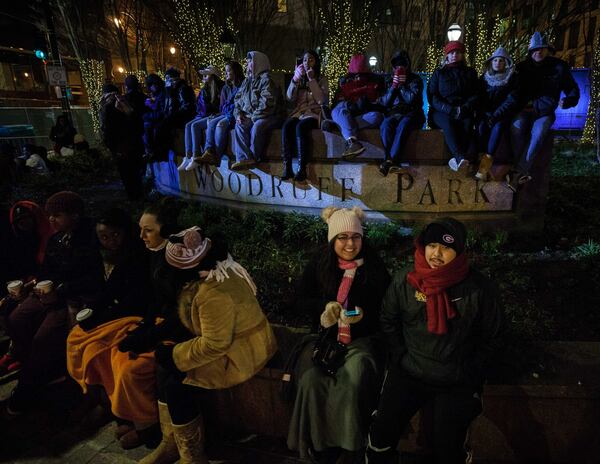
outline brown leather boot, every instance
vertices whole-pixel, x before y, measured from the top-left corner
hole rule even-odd
[[[480,161],[478,170],[475,176],[478,180],[487,181],[489,177],[490,172],[493,162],[493,157],[488,154],[483,154]]]

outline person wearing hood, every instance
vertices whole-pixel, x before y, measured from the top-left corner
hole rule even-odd
[[[38,283],[33,293],[26,297],[10,314],[7,321],[8,332],[13,341],[16,356],[22,363],[18,384],[12,392],[7,404],[7,413],[17,415],[31,405],[31,401],[40,388],[52,381],[63,379],[66,372],[66,340],[69,329],[69,310],[80,309],[96,295],[102,286],[103,268],[93,225],[84,215],[84,201],[77,193],[64,191],[52,195],[47,201],[45,207],[50,223],[56,231],[48,240],[42,265],[38,275]]]
[[[346,143],[342,158],[346,160],[351,160],[363,153],[366,149],[357,139],[358,130],[364,128],[379,127],[384,117],[381,106],[377,104],[382,90],[378,77],[371,71],[366,54],[356,54],[351,57],[347,74],[340,78],[340,85],[334,101],[335,106],[332,111],[332,119],[339,126]]]
[[[483,152],[475,178],[486,182],[489,178],[494,155],[518,107],[518,90],[516,78],[514,71],[513,61],[507,51],[503,47],[499,47],[486,62],[486,70],[481,78],[482,87],[486,90],[482,99],[481,116],[478,125],[479,148]]]
[[[414,268],[401,270],[394,278],[383,300],[380,318],[380,325],[389,353],[388,366],[377,409],[373,414],[366,457],[368,464],[390,464],[398,461],[396,449],[401,436],[417,411],[430,404],[433,408],[433,443],[434,463],[463,464],[466,458],[464,444],[469,425],[482,411],[481,397],[484,383],[493,365],[494,357],[501,347],[504,318],[496,287],[488,277],[471,267],[465,248],[467,233],[463,224],[452,218],[441,218],[429,224],[415,240]]]
[[[283,169],[282,180],[288,180],[292,178],[300,183],[306,180],[306,170],[309,154],[310,132],[318,128],[322,114],[322,106],[328,104],[328,82],[326,77],[321,75],[321,59],[314,50],[307,50],[303,55],[302,62],[298,64],[286,94],[287,100],[296,105],[289,118],[285,122],[282,129],[282,147]],[[298,161],[298,172],[294,175],[292,167],[292,155],[297,151]]]
[[[178,270],[187,270],[196,274],[196,278],[183,288],[179,301],[179,318],[191,335],[188,340],[176,343],[165,341],[156,348],[158,407],[163,437],[161,444],[150,454],[141,460],[140,464],[175,462],[209,464],[204,447],[205,442],[203,418],[197,399],[205,397],[212,390],[229,388],[248,380],[264,367],[278,349],[273,331],[256,298],[256,287],[248,272],[229,255],[227,243],[218,237],[207,238],[199,227],[191,227],[169,237],[165,252],[167,263]]]
[[[264,53],[256,51],[250,51],[246,57],[247,69],[247,76],[235,97],[234,115],[236,119],[235,134],[235,151],[236,161],[230,168],[235,171],[250,169],[260,162],[267,144],[271,130],[280,126],[283,120],[285,111],[282,103],[281,90],[270,75],[270,63],[268,57]]]
[[[402,173],[401,165],[403,152],[410,132],[421,128],[426,120],[423,111],[423,82],[420,76],[412,72],[410,59],[406,51],[399,51],[393,55],[391,61],[393,72],[393,78],[387,91],[380,101],[387,111],[387,115],[381,126],[381,137],[385,152],[384,162],[380,166],[379,171],[384,177],[391,173]]]
[[[208,67],[197,72],[202,76],[202,87],[198,95],[196,102],[196,116],[185,125],[184,135],[185,143],[185,151],[183,159],[181,163],[178,167],[178,171],[193,170],[197,165],[196,160],[202,156],[204,143],[204,136],[203,132],[207,130],[208,122],[219,113],[220,94],[224,84],[221,78],[220,72],[215,66],[209,65]]]
[[[515,192],[519,186],[531,180],[531,169],[556,118],[555,111],[557,107],[564,109],[572,108],[578,104],[580,96],[580,90],[570,71],[569,66],[566,62],[553,56],[554,50],[542,34],[536,31],[530,41],[527,58],[516,66],[516,72],[519,80],[520,90],[520,105],[521,111],[512,122],[511,129],[511,136],[516,163],[514,171],[507,176],[507,186]],[[561,92],[566,96],[561,98]]]
[[[430,106],[428,117],[430,127],[443,130],[445,140],[451,157],[448,163],[451,170],[456,171],[469,165],[469,159],[475,152],[475,133],[474,129],[475,121],[475,114],[480,101],[480,84],[476,71],[464,62],[465,45],[458,41],[449,41],[444,48],[444,63],[434,71],[428,83],[427,90],[427,95]]]

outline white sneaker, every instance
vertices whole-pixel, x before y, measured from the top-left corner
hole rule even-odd
[[[453,156],[448,162],[448,166],[449,166],[451,170],[457,172],[459,168],[459,166],[455,158]]]
[[[192,171],[198,167],[199,165],[195,160],[194,158],[191,158],[191,160],[187,166],[185,167],[185,171]]]
[[[182,171],[185,170],[190,161],[192,161],[192,158],[190,157],[184,156],[182,161],[178,167],[177,168],[178,171]]]

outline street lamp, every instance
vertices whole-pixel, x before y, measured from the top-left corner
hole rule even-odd
[[[377,65],[378,61],[377,57],[375,56],[371,56],[368,61],[369,61],[369,65],[372,67],[375,67]]]
[[[175,55],[176,51],[176,48],[172,46],[172,47],[169,48],[169,53],[170,51],[171,55]]]
[[[448,29],[447,34],[448,40],[451,41],[458,41],[460,38],[462,34],[462,29],[459,24],[455,23],[453,23]]]
[[[117,69],[119,73],[122,73],[120,74],[124,73],[124,68],[122,67],[118,67],[118,69]]]

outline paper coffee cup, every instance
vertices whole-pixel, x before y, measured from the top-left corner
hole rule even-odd
[[[93,310],[89,308],[84,308],[77,313],[76,318],[76,322],[80,323],[92,316],[93,312]]]
[[[14,280],[7,283],[7,289],[10,295],[13,296],[19,296],[22,290],[24,285],[23,281],[19,280]]]
[[[53,282],[49,280],[44,280],[38,282],[35,287],[36,290],[43,294],[50,293],[53,289]]]

